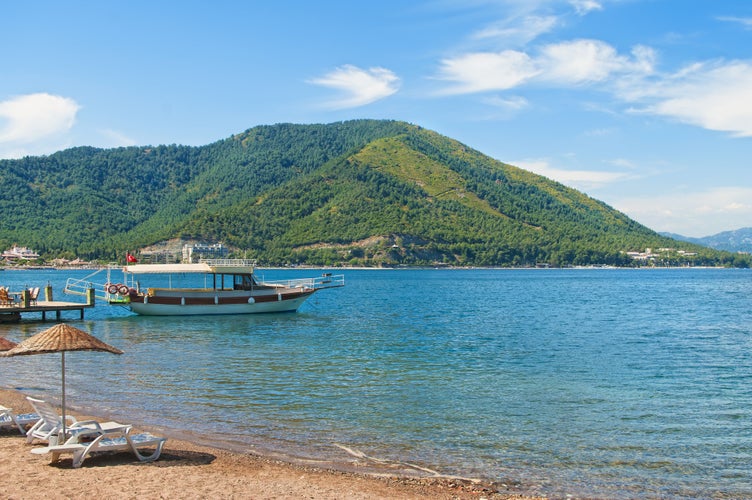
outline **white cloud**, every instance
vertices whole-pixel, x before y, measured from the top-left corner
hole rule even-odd
[[[72,99],[45,93],[37,93],[19,96],[0,102],[0,144],[12,143],[17,144],[31,143],[70,130],[75,122],[76,114],[81,107]]]
[[[731,230],[749,226],[752,219],[752,188],[734,187],[720,187],[705,191],[668,193],[653,197],[632,197],[609,201],[610,205],[654,230],[671,232],[693,237],[709,236],[725,230]]]
[[[104,129],[99,132],[99,133],[106,138],[105,145],[100,147],[117,147],[132,146],[138,143],[133,139],[120,132],[110,129]]]
[[[614,133],[614,129],[610,128],[597,128],[593,129],[587,130],[582,134],[588,137],[603,137],[611,135]]]
[[[605,80],[614,72],[626,66],[628,62],[624,57],[620,57],[612,46],[598,40],[577,40],[563,43],[547,45],[542,48],[538,63],[544,70],[542,78],[565,84],[576,84],[580,83]]]
[[[608,163],[617,167],[633,170],[639,168],[639,166],[635,164],[632,160],[622,158],[618,158],[609,161]]]
[[[574,7],[577,14],[581,15],[585,15],[593,11],[598,10],[602,10],[603,8],[599,1],[591,0],[570,0],[570,4]]]
[[[483,99],[483,102],[487,104],[504,110],[513,111],[523,109],[529,105],[528,100],[523,97],[517,96],[506,97],[494,96]]]
[[[533,60],[525,53],[511,50],[507,50],[497,53],[485,52],[465,54],[455,58],[443,59],[439,79],[457,83],[444,91],[449,94],[459,94],[479,92],[493,90],[504,90],[516,87],[536,76],[539,72]]]
[[[636,45],[631,51],[633,58],[627,67],[638,76],[642,76],[651,74],[654,72],[657,59],[657,55],[653,49],[647,46],[641,45]]]
[[[338,90],[345,95],[341,98],[327,103],[328,107],[339,109],[358,107],[371,103],[389,96],[397,92],[400,84],[400,79],[390,70],[379,67],[375,67],[365,70],[352,65],[344,65],[321,77],[308,81],[311,83]]]
[[[482,52],[468,53],[452,58],[442,59],[439,78],[456,84],[447,89],[443,93],[458,94],[511,89],[527,83],[544,83],[558,85],[576,85],[607,81],[614,73],[643,75],[652,72],[655,58],[654,52],[647,47],[639,46],[632,50],[631,57],[619,55],[613,47],[603,41],[583,39],[541,46],[536,57],[521,51],[509,50],[498,52]]]
[[[730,16],[721,16],[716,19],[726,22],[731,22],[740,24],[746,29],[752,29],[752,18],[745,18]]]
[[[0,101],[0,158],[18,158],[29,155],[48,154],[70,146],[70,140],[67,134],[73,126],[80,106],[72,99],[45,93],[38,93],[18,96],[4,101]]]
[[[586,170],[571,170],[559,169],[551,166],[548,160],[542,159],[529,159],[515,162],[513,164],[524,169],[543,176],[579,190],[588,190],[598,188],[627,178],[630,175],[622,172],[617,172]]]
[[[490,39],[509,44],[525,45],[539,36],[552,30],[559,22],[558,18],[551,16],[545,16],[529,15],[521,18],[509,18],[494,24],[476,33],[473,38],[482,40],[485,39]]]
[[[508,90],[527,85],[569,86],[598,85],[600,90],[611,93],[621,101],[632,104],[632,111],[666,117],[677,121],[711,130],[726,132],[742,137],[752,137],[752,61],[717,61],[691,64],[673,74],[661,75],[655,72],[657,56],[654,50],[645,46],[635,46],[629,55],[619,54],[614,47],[600,40],[582,39],[541,46],[535,55],[515,50],[506,50],[499,52],[472,52],[441,60],[438,78],[451,83],[440,94],[461,94]]]
[[[641,98],[653,102],[639,111],[672,118],[681,122],[712,130],[722,131],[745,137],[752,136],[752,63],[744,61],[715,64],[695,64],[686,68],[658,84],[646,82],[641,87],[629,89],[628,98]]]

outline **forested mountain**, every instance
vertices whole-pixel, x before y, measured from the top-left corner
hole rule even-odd
[[[265,264],[431,265],[439,263],[464,265],[605,264],[627,265],[633,261],[624,252],[669,247],[690,252],[693,264],[738,264],[733,256],[661,236],[598,201],[555,182],[488,157],[453,140],[411,124],[394,121],[359,120],[325,125],[277,125],[256,127],[205,147],[167,146],[106,149],[79,147],[46,156],[0,161],[0,249],[16,244],[32,247],[43,255],[109,260],[154,243],[175,238],[221,242]]]

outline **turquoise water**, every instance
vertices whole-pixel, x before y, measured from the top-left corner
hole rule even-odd
[[[67,358],[67,395],[72,407],[101,409],[120,418],[165,429],[184,429],[251,450],[343,462],[353,461],[337,444],[383,459],[419,465],[442,473],[483,478],[510,485],[518,491],[553,496],[628,498],[752,498],[752,271],[693,269],[649,270],[346,270],[347,287],[318,292],[297,313],[209,318],[154,318],[131,316],[125,309],[100,304],[81,322],[75,312],[65,319],[125,351],[121,357],[102,353],[71,353]],[[59,356],[45,355],[0,359],[0,384],[53,399],[59,395]],[[77,300],[61,295],[65,277],[86,274],[57,271],[2,271],[0,284],[41,286],[50,281],[57,299]],[[46,325],[24,321],[19,325],[0,325],[0,335],[18,341],[44,329]],[[318,271],[266,271],[266,279],[314,276]]]

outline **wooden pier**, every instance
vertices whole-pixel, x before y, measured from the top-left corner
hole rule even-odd
[[[0,323],[17,321],[21,319],[21,314],[34,313],[41,313],[41,320],[46,321],[47,317],[47,313],[55,312],[55,319],[60,320],[63,311],[80,311],[80,319],[84,319],[84,310],[95,306],[94,289],[89,290],[86,303],[74,302],[54,301],[52,295],[52,290],[49,286],[44,289],[45,295],[45,300],[32,301],[27,290],[22,293],[20,301],[9,305],[8,304],[0,305]]]

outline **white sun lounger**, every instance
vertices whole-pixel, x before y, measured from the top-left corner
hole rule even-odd
[[[36,413],[16,414],[9,408],[0,405],[0,428],[9,427],[17,427],[21,434],[26,434],[25,426],[35,424],[40,420],[40,415]]]
[[[158,459],[167,438],[158,437],[147,433],[130,435],[130,426],[120,437],[109,437],[105,435],[98,435],[92,442],[70,442],[60,445],[52,445],[41,448],[35,448],[30,451],[35,454],[41,454],[52,453],[51,463],[58,461],[61,454],[73,453],[72,466],[79,469],[87,456],[96,452],[109,452],[130,451],[142,462],[150,462]],[[152,452],[147,454],[140,452],[138,448],[155,448]]]
[[[61,436],[63,425],[62,418],[50,404],[43,400],[27,397],[27,399],[40,417],[37,423],[26,432],[27,443],[31,443],[35,439],[55,444],[66,440]],[[131,426],[115,422],[100,422],[93,420],[77,421],[75,417],[66,414],[66,436],[117,433],[121,433]]]

